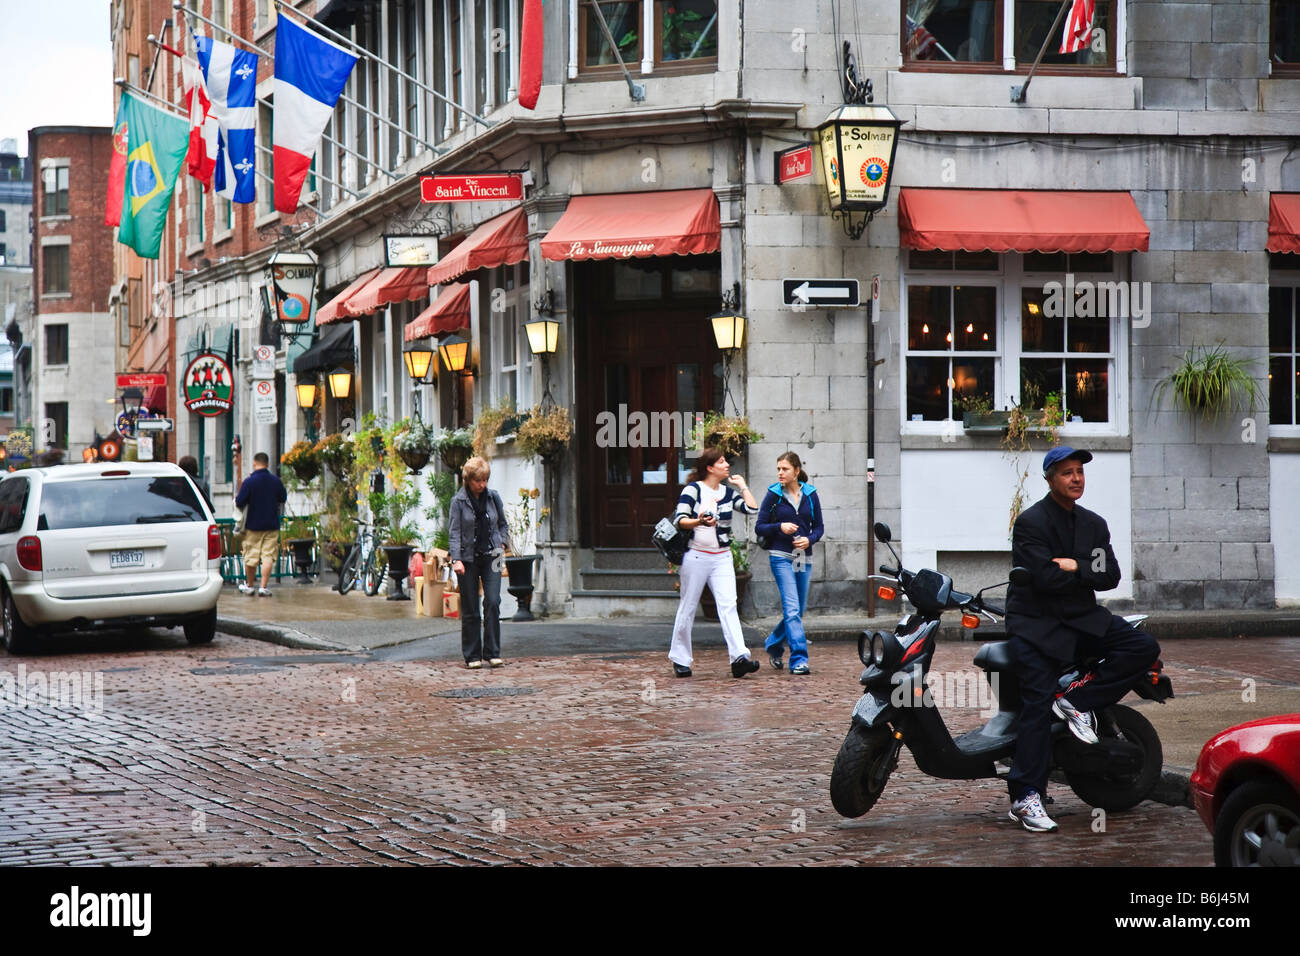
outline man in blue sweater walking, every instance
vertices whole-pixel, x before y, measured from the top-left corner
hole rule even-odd
[[[269,456],[260,451],[254,457],[253,471],[242,483],[235,501],[236,507],[246,508],[246,515],[243,551],[247,581],[238,585],[242,594],[249,595],[270,596],[269,581],[278,551],[278,537],[280,522],[280,507],[287,499],[286,489],[278,477],[269,471]],[[261,563],[260,588],[255,589],[257,565]]]

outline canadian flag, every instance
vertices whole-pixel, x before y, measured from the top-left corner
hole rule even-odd
[[[218,119],[211,114],[211,105],[201,67],[195,58],[187,56],[182,58],[182,75],[185,102],[189,112],[190,132],[190,143],[188,155],[188,170],[190,175],[202,182],[205,191],[211,191],[218,152]]]

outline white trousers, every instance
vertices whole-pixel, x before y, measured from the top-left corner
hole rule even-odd
[[[693,660],[691,637],[693,623],[703,589],[707,584],[713,594],[731,662],[750,656],[744,642],[737,607],[736,583],[732,557],[729,550],[714,555],[692,549],[687,551],[679,570],[680,590],[680,602],[675,621],[669,656],[671,662],[690,668]]]

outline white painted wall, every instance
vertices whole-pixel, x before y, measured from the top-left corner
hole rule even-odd
[[[1016,482],[1012,460],[999,451],[970,451],[919,450],[901,452],[901,483],[902,527],[891,529],[896,540],[901,540],[904,565],[913,570],[936,566],[937,551],[1005,551],[1010,565],[1009,506]],[[1130,467],[1128,452],[1097,453],[1085,469],[1086,487],[1081,504],[1105,518],[1111,531],[1112,545],[1124,576],[1118,588],[1100,595],[1105,598],[1129,598],[1133,597]],[[1027,505],[1047,495],[1047,486],[1039,471],[1041,455],[1036,452],[1026,458],[1030,465],[1030,476],[1025,485]],[[1300,490],[1300,469],[1296,469],[1296,487]]]

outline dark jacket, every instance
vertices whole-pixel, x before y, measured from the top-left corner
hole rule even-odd
[[[449,515],[449,550],[452,561],[472,562],[475,556],[476,530],[476,517],[468,488],[463,484],[452,499]],[[492,552],[498,552],[510,542],[509,530],[502,500],[497,492],[489,488],[484,492],[487,496],[487,516],[492,538]]]
[[[280,479],[267,468],[257,468],[243,480],[235,501],[236,507],[247,507],[245,529],[252,531],[278,530],[280,523],[280,505],[287,501],[287,493]]]
[[[782,486],[779,482],[771,484],[760,506],[755,524],[757,536],[770,539],[769,551],[794,553],[793,538],[806,535],[810,543],[805,555],[811,558],[814,546],[824,534],[822,510],[815,486],[810,483],[801,483],[802,499],[797,513],[783,493]],[[790,522],[799,526],[799,532],[794,535],[787,535],[779,529],[783,522]]]
[[[1111,547],[1108,526],[1102,517],[1076,504],[1073,509],[1073,529],[1069,513],[1048,496],[1022,512],[1013,526],[1012,565],[1025,567],[1033,574],[1033,583],[1026,587],[1011,586],[1007,595],[1007,632],[1019,636],[1059,661],[1072,660],[1078,632],[1099,636],[1106,632],[1113,614],[1096,603],[1095,592],[1115,589],[1121,578],[1119,564]],[[1066,573],[1051,559],[1055,557],[1074,558],[1079,570]]]

